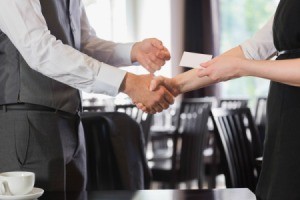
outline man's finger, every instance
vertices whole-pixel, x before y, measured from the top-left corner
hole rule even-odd
[[[168,108],[169,108],[170,103],[169,105],[166,101],[164,101],[159,104],[162,109],[160,112]]]
[[[145,106],[141,103],[135,103],[136,107],[139,109],[143,109]]]
[[[161,112],[165,109],[164,108],[165,103],[161,102],[159,103],[154,106],[153,105],[153,109],[157,112]]]
[[[165,64],[165,60],[161,59],[161,58],[156,56],[153,54],[150,55],[150,60],[158,66],[159,66],[159,70],[161,67],[162,66]]]
[[[146,109],[146,105],[145,107],[142,103],[136,103],[136,107],[144,112],[148,113],[149,112],[147,108]]]
[[[170,60],[171,56],[169,50],[168,49],[164,47],[165,60]]]
[[[156,71],[160,70],[161,66],[159,66],[155,63],[151,61],[150,61],[149,65],[148,65],[150,69],[149,72],[152,73],[156,72]]]
[[[154,66],[153,65],[152,61],[148,58],[145,57],[144,59],[144,63],[146,64],[142,65],[151,73],[154,73],[156,70]]]
[[[163,110],[168,108],[171,102],[172,104],[173,102],[173,97],[171,93],[166,89],[164,87],[160,87],[158,92],[162,95],[159,101],[158,102],[159,105]]]
[[[168,90],[164,96],[165,101],[169,104],[173,104],[174,102],[174,97]]]
[[[140,60],[139,58],[139,64],[143,66],[143,67],[149,71],[149,67],[147,62],[145,58],[141,58]]]
[[[171,57],[169,52],[165,47],[164,49],[157,52],[156,55],[158,57],[161,59],[166,60],[170,60]]]
[[[161,41],[157,39],[152,39],[151,43],[152,45],[153,46],[161,50],[165,49],[164,48],[164,47]]]

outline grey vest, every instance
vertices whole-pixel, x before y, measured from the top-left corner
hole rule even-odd
[[[38,72],[31,69],[16,48],[5,34],[0,29],[0,104],[7,104],[23,102],[47,106],[60,110],[72,113],[74,113],[80,109],[80,98],[79,91],[76,89],[47,77]],[[54,36],[65,44],[69,45],[79,50],[80,48],[80,40],[81,36],[80,29],[80,0],[40,0],[42,11],[50,31]]]

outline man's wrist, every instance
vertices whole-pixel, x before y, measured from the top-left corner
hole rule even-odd
[[[132,83],[131,83],[135,75],[128,72],[127,72],[124,77],[124,78],[120,87],[120,92],[122,92],[128,95],[131,93],[132,89]]]
[[[133,44],[131,52],[131,61],[132,63],[137,62],[137,52],[138,46],[140,42],[137,42]]]

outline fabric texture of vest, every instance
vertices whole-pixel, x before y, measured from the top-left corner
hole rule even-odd
[[[77,112],[80,108],[80,95],[78,90],[47,77],[40,73],[30,68],[22,56],[6,35],[0,30],[0,104],[9,104],[21,102],[29,103],[47,106],[55,109],[73,113]],[[79,50],[80,48],[81,37],[80,28],[80,0],[42,0],[41,3],[42,12],[46,20],[49,29],[52,35],[63,42],[64,44],[69,45]]]

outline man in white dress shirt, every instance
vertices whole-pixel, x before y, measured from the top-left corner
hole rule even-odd
[[[84,140],[81,130],[79,113],[81,102],[79,90],[110,95],[115,95],[120,92],[128,94],[134,102],[142,102],[152,114],[168,107],[173,101],[173,97],[163,86],[153,92],[148,90],[152,75],[146,75],[139,76],[120,70],[114,66],[121,66],[130,65],[134,62],[138,62],[151,72],[158,70],[171,57],[168,51],[158,39],[149,39],[132,44],[119,44],[97,38],[87,19],[81,0],[0,0],[0,7],[0,147],[0,172],[16,170],[28,170],[36,173],[36,186],[48,190],[84,190],[86,182],[85,149]]]

